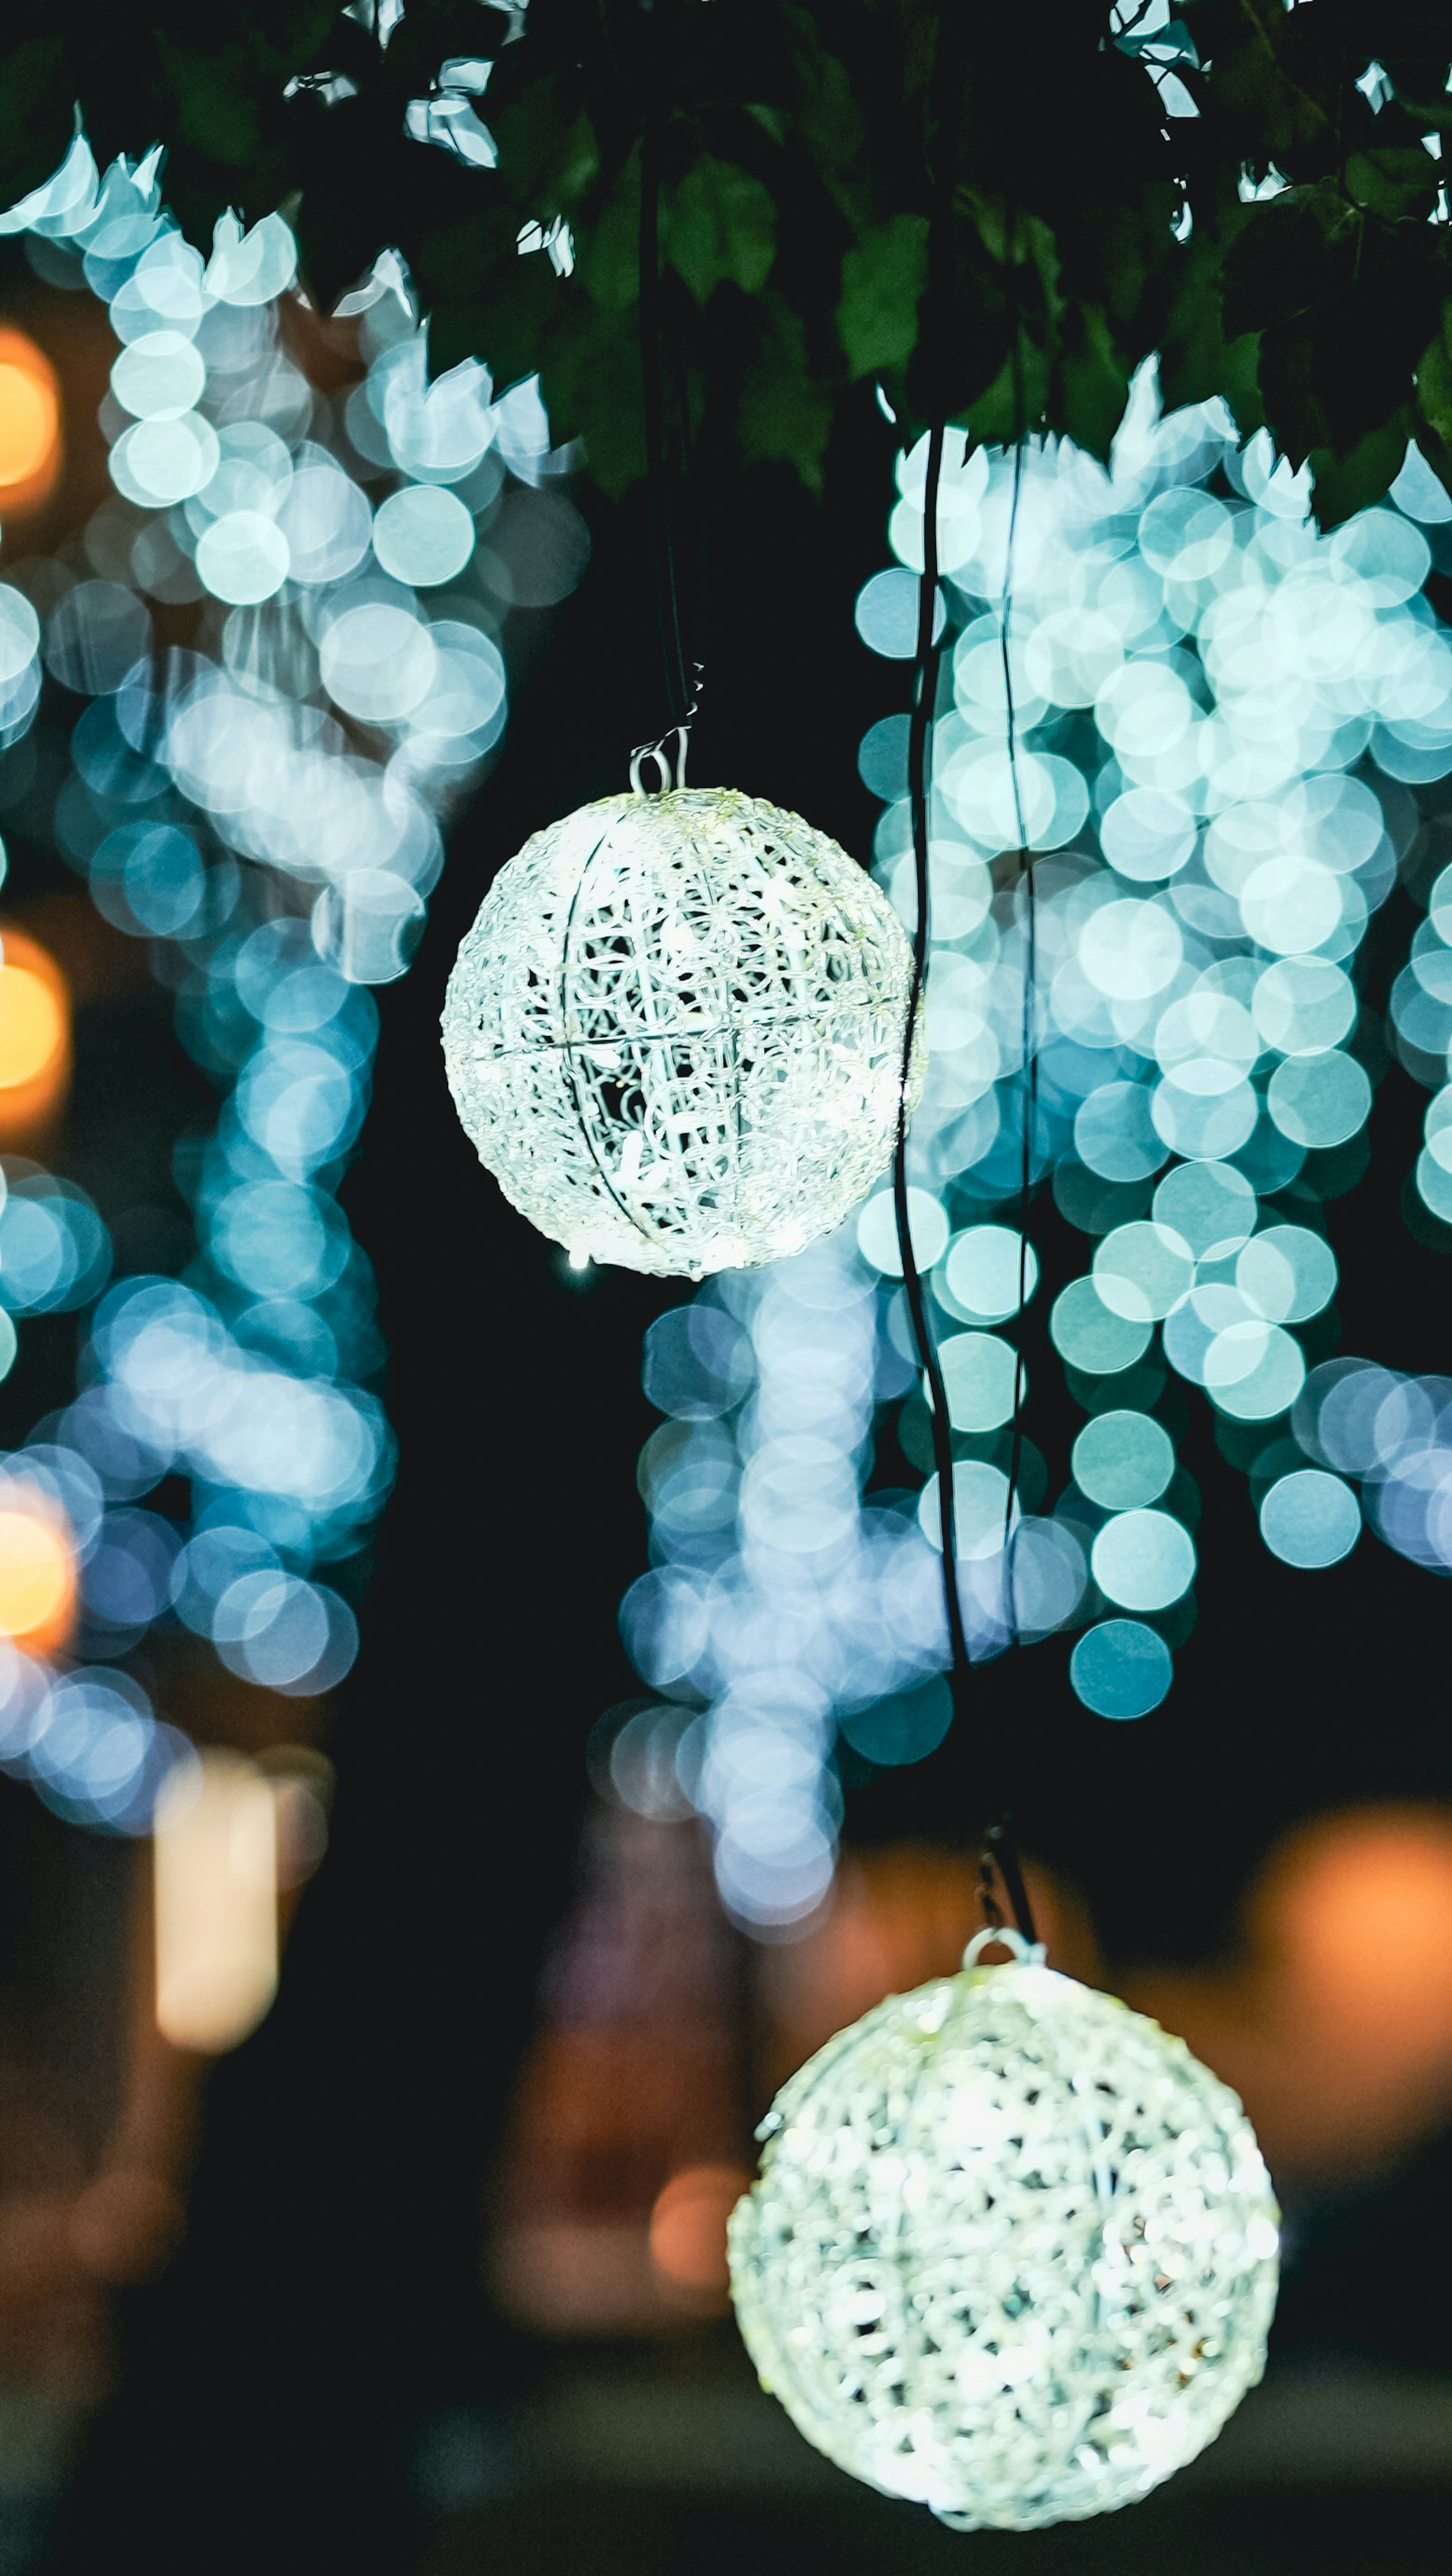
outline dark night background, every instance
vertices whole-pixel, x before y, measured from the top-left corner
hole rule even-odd
[[[454,952],[494,872],[538,825],[621,782],[629,750],[664,722],[643,512],[581,494],[596,542],[590,574],[564,609],[513,618],[514,707],[503,758],[459,820],[413,971],[383,992],[374,1102],[343,1200],[379,1276],[400,1462],[364,1616],[364,1650],[333,1724],[339,1788],[329,1860],[300,1906],[272,2016],[214,2075],[185,2249],[158,2283],[123,2295],[118,2391],[92,2431],[55,2564],[89,2572],[119,2556],[152,2568],[413,2566],[419,2518],[408,2470],[416,2426],[441,2410],[489,2405],[544,2367],[522,2338],[492,2318],[478,2283],[482,2191],[532,2017],[541,1946],[569,1902],[586,1791],[583,1744],[601,1709],[639,1687],[617,1640],[616,1603],[646,1560],[634,1460],[655,1418],[639,1387],[640,1333],[680,1288],[596,1270],[582,1280],[506,1206],[459,1129],[444,1083],[437,1021]],[[1024,1843],[1085,1890],[1109,1960],[1198,1960],[1222,1945],[1254,1863],[1288,1820],[1358,1798],[1449,1794],[1446,1589],[1370,1537],[1336,1570],[1293,1574],[1261,1545],[1245,1473],[1218,1454],[1209,1405],[1173,1384],[1163,1404],[1202,1500],[1195,1621],[1165,1706],[1135,1726],[1105,1725],[1071,1696],[1066,1639],[984,1669],[970,1718],[931,1761],[850,1794],[846,1836],[861,1845],[920,1833],[972,1847],[988,1762],[1007,1776]],[[842,426],[820,504],[783,474],[712,483],[702,496],[706,689],[691,753],[694,782],[729,781],[790,806],[865,855],[878,807],[856,780],[854,745],[908,678],[874,661],[853,633],[853,597],[881,561],[892,439],[866,399]],[[1319,2211],[1284,2296],[1280,2345],[1440,2365],[1449,2295],[1444,2154],[1434,2144],[1388,2184]],[[1426,1103],[1396,1065],[1378,1089],[1366,1175],[1326,1207],[1342,1288],[1322,1345],[1425,1371],[1448,1341],[1447,1259],[1403,1224],[1400,1202]],[[706,2544],[564,2534],[554,2557],[509,2548],[462,2568],[819,2566],[844,2539],[798,2512]],[[1049,1302],[1086,1254],[1044,1191],[1031,1220],[1046,1279],[1029,1321],[1030,1432],[1060,1490],[1078,1420],[1044,1332]],[[105,1085],[114,1053],[175,1097],[190,1073],[168,1035],[165,997],[143,997],[91,1033],[77,1079]],[[1415,917],[1400,889],[1371,928],[1362,965],[1374,1028]],[[5,1437],[20,1438],[49,1398],[13,1381],[4,1391]],[[885,1414],[878,1480],[908,1481]],[[1137,2564],[1131,2516],[1095,2544]]]

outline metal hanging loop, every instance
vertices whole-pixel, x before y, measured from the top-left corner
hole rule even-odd
[[[629,768],[630,788],[635,795],[644,796],[683,790],[686,784],[686,770],[690,728],[688,720],[673,728],[657,742],[637,747],[632,753]],[[644,773],[647,764],[654,764],[657,782],[654,786],[647,786]],[[671,758],[667,748],[673,739],[676,745],[673,775]]]
[[[994,1945],[1007,1948],[1018,1965],[1041,1966],[1046,1962],[1046,1949],[1042,1943],[1027,1941],[1015,1928],[1008,1926],[987,1926],[970,1940],[963,1954],[962,1965],[965,1971],[977,1967],[982,1951]]]

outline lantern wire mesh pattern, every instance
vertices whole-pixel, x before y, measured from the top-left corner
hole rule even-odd
[[[442,1015],[447,1076],[465,1129],[512,1204],[573,1256],[665,1276],[755,1266],[798,1251],[842,1222],[885,1167],[895,1143],[912,960],[908,940],[885,897],[840,846],[796,816],[732,790],[680,789],[654,795],[626,792],[586,806],[535,836],[499,874],[459,952]]]
[[[970,1944],[962,1972],[885,2002],[823,2048],[784,2087],[763,2126],[763,2172],[730,2221],[730,2260],[738,2323],[761,2378],[807,2438],[847,2472],[888,2493],[923,2502],[954,2528],[1033,2528],[1118,2507],[1143,2495],[1201,2451],[1262,2373],[1278,2277],[1279,2216],[1253,2132],[1234,2094],[1152,2021],[1054,1971],[1016,1933],[987,1931]],[[980,1968],[977,1953],[991,1941],[1010,1947],[1012,1964]]]

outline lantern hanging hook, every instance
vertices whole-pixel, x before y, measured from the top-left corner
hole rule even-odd
[[[1037,1938],[1032,1909],[1012,1834],[1009,1816],[1004,1815],[988,1828],[979,1864],[979,1903],[987,1924],[1002,1923],[1003,1915],[997,1892],[1000,1886],[1006,1896],[1019,1932],[1032,1944]]]
[[[697,662],[692,665],[695,683],[684,718],[655,742],[639,746],[631,753],[629,776],[632,793],[643,796],[684,790],[691,728],[698,711],[703,680],[703,664]],[[644,773],[647,764],[654,764],[658,783],[653,787],[646,786]],[[675,744],[673,776],[669,745]]]
[[[671,729],[657,742],[637,747],[631,754],[629,772],[631,790],[638,797],[684,790],[689,739],[689,720]],[[645,782],[644,772],[647,764],[654,764],[657,783],[649,788]],[[674,769],[668,746],[675,742]]]
[[[1015,1927],[1000,1925],[987,1925],[972,1938],[964,1951],[962,1965],[965,1970],[971,1970],[979,1964],[981,1955],[987,1948],[1000,1946],[1008,1950],[1017,1965],[1040,1966],[1046,1963],[1046,1950],[1043,1944],[1027,1940]]]

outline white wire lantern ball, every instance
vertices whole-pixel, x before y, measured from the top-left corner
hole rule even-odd
[[[497,877],[459,951],[442,1016],[447,1077],[464,1127],[510,1202],[573,1258],[690,1277],[789,1256],[837,1227],[879,1177],[895,1146],[912,963],[909,941],[884,895],[839,845],[794,815],[736,791],[676,788],[654,795],[629,790],[583,808],[535,835]]]
[[[971,1943],[961,1973],[889,1999],[818,2052],[783,2088],[765,2124],[761,2177],[730,2220],[730,2261],[737,2320],[761,2379],[807,2438],[842,2468],[886,2493],[923,2502],[952,2527],[1029,2529],[1118,2507],[1142,2496],[1203,2450],[1262,2372],[1278,2277],[1279,2216],[1255,2137],[1236,2096],[1152,2021],[1044,1966],[1042,1949],[991,1931]],[[979,1967],[980,1949],[1002,1940],[1013,1963]]]

